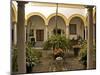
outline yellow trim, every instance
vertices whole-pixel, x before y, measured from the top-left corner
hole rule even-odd
[[[86,14],[86,27],[88,24],[88,14]]]
[[[12,3],[12,5],[11,10],[12,10],[14,11],[14,15],[10,14],[13,16],[14,16],[14,20],[13,21],[17,22],[17,13],[15,5]],[[11,12],[12,12],[13,11],[11,11]]]
[[[84,9],[85,8],[84,5],[78,4],[69,4],[59,3],[58,7],[59,5],[59,7],[70,8],[75,8]],[[56,3],[52,3],[42,2],[33,2],[29,5],[34,6],[43,6],[52,7],[56,7]]]
[[[93,11],[93,22],[95,25],[96,21],[96,6]]]
[[[42,14],[38,12],[33,12],[29,13],[29,14],[25,16],[25,17],[26,22],[25,20],[26,23],[30,17],[36,15],[40,16],[44,21],[45,23],[45,25],[47,25],[46,21],[46,17]],[[27,26],[27,23],[26,24]]]
[[[95,12],[93,17],[94,19],[94,24],[96,24],[96,12]]]
[[[57,16],[61,16],[59,17],[63,18],[64,21],[67,26],[67,19],[63,14],[59,13],[58,12]],[[51,18],[55,16],[56,16],[56,13],[52,13],[54,14],[49,15],[47,19],[47,24],[48,24]]]
[[[84,24],[85,27],[86,23],[86,18],[83,16],[79,14],[75,14],[71,15],[68,19],[68,24],[69,24],[71,20],[75,17],[77,17],[81,18]]]

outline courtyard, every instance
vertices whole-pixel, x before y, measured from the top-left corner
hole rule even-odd
[[[11,12],[11,30],[12,36],[11,34],[12,44],[12,72],[15,73],[30,73],[49,72],[69,71],[80,70],[95,69],[96,67],[96,7],[94,6],[71,4],[54,3],[36,2],[15,1],[12,1]]]

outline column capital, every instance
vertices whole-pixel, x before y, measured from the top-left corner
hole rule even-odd
[[[86,29],[88,26],[85,26]]]
[[[66,25],[66,27],[69,27],[69,25]]]
[[[22,6],[26,4],[27,3],[29,2],[25,1],[16,1],[18,5],[18,6]]]
[[[45,27],[48,27],[48,25],[45,25]]]
[[[24,26],[27,27],[27,25]]]
[[[88,5],[84,7],[88,9],[93,9],[94,6],[92,5]]]

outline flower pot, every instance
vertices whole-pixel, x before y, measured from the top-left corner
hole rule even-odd
[[[83,69],[87,69],[87,64],[83,64]]]
[[[74,48],[74,55],[75,57],[79,55],[79,52],[80,48]]]
[[[32,70],[33,66],[31,65],[26,65],[27,74],[28,73],[32,73]]]

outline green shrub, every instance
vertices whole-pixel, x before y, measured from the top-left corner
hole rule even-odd
[[[42,52],[34,50],[34,49],[31,48],[33,47],[27,46],[26,51],[26,60],[27,64],[29,64],[33,66],[39,64],[40,62],[40,57],[42,57]]]
[[[18,70],[17,57],[17,51],[18,49],[14,46],[12,49],[12,57],[11,55],[12,59],[12,72],[17,72]]]
[[[46,50],[54,48],[60,48],[64,50],[71,48],[70,47],[70,40],[68,38],[67,40],[65,36],[58,35],[54,35],[50,37],[44,44],[44,49]]]
[[[26,50],[26,64],[29,65],[33,66],[39,64],[40,62],[40,57],[42,57],[42,52],[34,50],[35,49],[32,49],[31,45],[27,45]],[[17,56],[17,51],[18,49],[14,46],[12,49],[12,61],[11,59],[12,63],[12,72],[17,72],[18,70]]]
[[[87,42],[85,41],[84,40],[81,46],[80,53],[80,60],[85,66],[87,63]],[[93,58],[95,62],[96,60],[96,47],[97,46],[93,45]]]
[[[79,56],[80,54],[80,60],[82,63],[82,64],[86,65],[87,63],[87,43],[88,42],[84,41],[81,46],[80,52]]]

